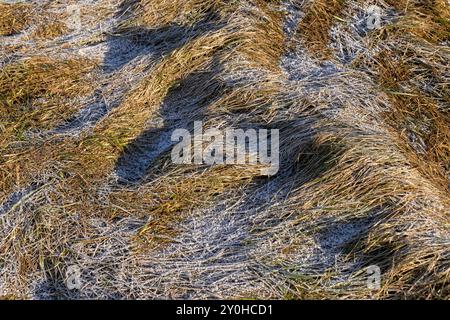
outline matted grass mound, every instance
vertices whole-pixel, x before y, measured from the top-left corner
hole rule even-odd
[[[346,299],[449,299],[450,261],[450,172],[448,6],[445,1],[370,1],[380,9],[380,26],[368,29],[368,5],[365,1],[281,0],[175,0],[104,0],[95,2],[66,0],[61,2],[35,1],[0,6],[0,295],[4,299],[203,298]],[[261,165],[175,165],[170,159],[173,131],[182,127],[192,131],[194,121],[201,121],[207,128],[255,128],[280,129],[280,169],[274,177],[262,174]],[[73,290],[67,286],[68,270],[79,269],[81,286]],[[369,282],[367,269],[380,271],[380,282],[374,287]],[[71,29],[64,19],[76,19],[82,28]],[[65,11],[70,4],[81,10]],[[48,17],[55,17],[53,25],[48,24]]]
[[[31,12],[32,6],[28,4],[22,3],[13,4],[1,3],[0,6],[0,36],[8,36],[16,34],[20,32],[28,26],[31,19]]]

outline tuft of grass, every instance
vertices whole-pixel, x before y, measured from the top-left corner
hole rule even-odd
[[[226,16],[228,12],[232,12],[236,7],[237,1],[207,0],[203,1],[199,0],[177,0],[173,1],[163,0],[127,0],[122,3],[122,14],[132,18],[124,22],[128,25],[131,24],[142,26],[149,28],[159,28],[173,24],[187,26],[191,26],[202,20],[208,20],[212,15],[216,14]]]
[[[314,0],[312,4],[307,9],[305,17],[300,22],[297,28],[297,33],[299,37],[301,37],[305,46],[310,52],[312,54],[319,58],[324,59],[330,58],[332,54],[331,50],[329,46],[330,40],[330,29],[337,20],[336,18],[345,9],[345,0],[333,0],[329,1],[323,0]]]
[[[66,24],[60,21],[53,21],[55,22],[50,22],[44,23],[39,25],[33,33],[32,38],[43,40],[45,40],[54,39],[67,33],[68,32],[68,28]]]
[[[408,32],[415,36],[434,43],[438,43],[450,40],[450,10],[447,1],[443,0],[426,0],[422,1],[417,0],[409,1],[404,0],[400,1],[396,1],[388,0],[387,3],[397,9],[403,16],[396,26],[399,30],[399,33]]]
[[[92,90],[91,85],[86,79],[86,75],[93,71],[96,65],[95,61],[83,58],[78,59],[58,60],[40,56],[36,56],[29,59],[8,64],[0,70],[0,111],[3,117],[1,146],[5,144],[12,134],[20,139],[20,133],[31,128],[38,129],[49,129],[66,119],[77,109],[72,106],[64,105],[64,100],[86,94]]]
[[[432,66],[434,62],[424,57],[418,57],[416,52],[401,47],[393,50],[384,50],[374,57],[376,79],[383,91],[387,94],[392,105],[392,109],[385,113],[385,117],[394,128],[399,132],[399,136],[406,142],[404,152],[409,155],[410,161],[431,181],[445,191],[448,187],[448,178],[450,158],[449,153],[448,138],[450,133],[448,125],[448,116],[440,105],[445,104],[445,93],[438,90],[427,92],[417,84],[437,82],[440,76],[423,72],[423,65]],[[415,61],[421,61],[418,67]]]

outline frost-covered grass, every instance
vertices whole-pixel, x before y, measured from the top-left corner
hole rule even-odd
[[[28,1],[0,6],[0,296],[6,298],[48,299],[107,298],[186,298],[365,299],[449,299],[450,266],[449,176],[450,172],[448,6],[446,1],[201,0],[70,0],[62,1]],[[280,128],[281,169],[275,177],[262,176],[259,166],[175,165],[170,162],[171,132],[177,128],[190,128],[195,120],[202,120],[207,128]],[[81,269],[81,290],[66,289],[66,271],[73,265]],[[380,29],[367,29],[367,5],[378,5],[382,12]],[[367,288],[366,267],[379,266],[382,273],[380,289]]]

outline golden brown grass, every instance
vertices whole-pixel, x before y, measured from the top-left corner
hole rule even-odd
[[[448,4],[445,0],[405,1],[407,0],[397,1],[388,0],[387,3],[397,9],[400,13],[404,15],[397,25],[400,33],[405,32],[409,32],[413,35],[434,43],[449,40],[450,32],[450,11]]]
[[[212,62],[215,52],[237,40],[237,36],[225,30],[219,30],[218,32],[204,36],[187,44],[164,59],[156,66],[146,79],[131,92],[122,104],[110,114],[108,118],[98,124],[93,133],[79,141],[59,143],[59,160],[65,162],[86,181],[99,182],[114,168],[117,159],[128,143],[135,139],[142,131],[147,120],[151,118],[158,109],[163,99],[172,85],[176,82],[189,74],[206,67]],[[33,149],[21,156],[4,162],[4,174],[3,184],[13,186],[16,179],[10,174],[11,166],[19,165],[22,177],[21,184],[25,183],[36,174],[36,167],[45,168],[45,163],[55,160],[48,155],[56,153],[43,152],[44,148]],[[14,101],[19,98],[26,101],[30,95],[19,91],[19,95],[5,90],[9,97],[12,96]],[[54,93],[61,88],[68,88],[57,85],[52,89]],[[41,92],[41,88],[35,88],[35,92],[30,93],[36,94]],[[8,183],[7,176],[11,176],[13,180]],[[26,76],[23,81],[27,81]]]
[[[97,125],[93,134],[83,139],[74,154],[79,164],[85,164],[84,174],[89,175],[92,171],[92,177],[96,176],[102,179],[105,173],[109,172],[114,165],[118,155],[123,151],[126,146],[140,134],[147,120],[151,118],[158,109],[171,86],[188,75],[200,70],[210,68],[215,68],[214,64],[218,62],[217,55],[225,57],[233,52],[239,52],[241,47],[248,44],[249,39],[253,39],[254,34],[243,29],[242,33],[232,33],[227,28],[205,35],[193,40],[170,54],[155,66],[147,78],[131,92],[122,104],[110,114],[108,118]],[[251,57],[256,61],[260,60],[263,65],[271,69],[278,53],[272,53],[272,48],[268,47],[260,53],[256,53]],[[204,94],[208,92],[207,82],[205,86]],[[103,158],[100,168],[98,159]],[[268,51],[268,57],[261,56]],[[260,59],[259,56],[265,57]]]
[[[305,17],[301,20],[297,31],[298,35],[302,40],[307,49],[314,55],[320,58],[325,59],[331,57],[331,51],[329,47],[330,39],[330,29],[337,20],[336,17],[338,17],[341,12],[345,7],[345,0],[333,0],[329,1],[323,0],[315,0],[307,9]]]
[[[28,26],[31,18],[31,12],[32,6],[28,4],[21,3],[13,4],[8,4],[2,3],[0,6],[0,36],[7,36],[19,33]]]
[[[63,22],[59,21],[55,21],[53,22],[49,22],[39,25],[33,33],[31,38],[40,39],[54,39],[58,37],[67,33],[68,29],[67,25]]]
[[[377,223],[369,228],[366,234],[359,237],[347,248],[349,261],[356,259],[366,266],[375,264],[385,270],[383,286],[375,296],[419,297],[424,296],[439,298],[448,295],[446,284],[450,271],[445,265],[445,247],[431,248],[422,245],[420,240],[429,241],[430,232],[437,225],[430,225],[430,221],[439,221],[441,225],[438,229],[442,231],[449,227],[445,209],[449,206],[447,191],[436,186],[433,180],[424,175],[408,157],[402,147],[406,144],[398,136],[396,130],[388,130],[379,135],[358,134],[352,129],[341,126],[322,132],[316,139],[322,145],[333,147],[340,146],[340,152],[332,152],[322,159],[318,154],[311,161],[316,163],[325,161],[328,166],[315,166],[321,171],[319,177],[305,184],[295,192],[298,202],[309,214],[299,216],[297,225],[309,224],[321,226],[318,221],[329,218],[346,219],[369,217],[379,210]],[[351,296],[351,291],[339,290],[333,294]],[[310,163],[303,161],[301,168]],[[404,232],[395,232],[395,230],[404,230]],[[420,202],[424,207],[417,207]],[[304,169],[299,172],[304,175]]]
[[[283,28],[283,15],[278,4],[279,1],[272,1],[256,0],[254,2],[257,9],[250,11],[244,19],[249,19],[249,25],[243,36],[245,43],[239,47],[238,51],[242,53],[247,59],[250,65],[256,68],[263,68],[268,71],[279,73],[279,67],[278,62],[285,50],[280,44],[285,42],[285,38]]]
[[[450,269],[446,263],[449,256],[445,247],[432,248],[424,244],[432,242],[432,234],[438,238],[449,226],[448,216],[449,200],[448,196],[449,122],[445,87],[438,84],[446,81],[441,57],[445,55],[438,48],[432,52],[422,40],[438,42],[446,39],[449,33],[436,24],[437,19],[448,12],[439,6],[439,2],[401,2],[395,2],[396,9],[406,12],[406,19],[414,19],[414,23],[407,28],[410,34],[402,32],[385,33],[381,45],[385,45],[379,54],[357,67],[373,75],[382,92],[388,96],[390,104],[387,110],[380,113],[383,132],[367,134],[346,126],[351,124],[330,124],[330,132],[326,129],[328,125],[320,126],[323,131],[316,139],[326,146],[328,156],[323,158],[318,155],[307,161],[301,163],[301,167],[314,168],[313,163],[320,163],[317,178],[298,189],[299,202],[304,209],[311,212],[311,216],[299,220],[299,224],[330,216],[342,219],[369,217],[378,211],[377,222],[347,247],[349,262],[359,258],[365,266],[373,264],[380,266],[384,273],[384,281],[380,290],[368,296],[378,298],[390,297],[440,299],[448,297]],[[328,293],[337,297],[353,297],[350,293],[341,287]],[[425,83],[437,85],[435,90],[426,89]],[[299,285],[298,295],[302,296],[305,286]],[[375,43],[379,34],[375,33],[370,35]],[[406,20],[400,20],[398,27],[403,28]],[[363,297],[366,293],[358,291],[356,296]],[[325,276],[318,281],[327,281]]]
[[[155,181],[145,184],[136,190],[124,190],[111,194],[110,202],[115,209],[105,208],[108,215],[114,213],[120,216],[129,215],[146,217],[150,215],[152,219],[142,227],[136,235],[137,250],[149,250],[162,245],[167,245],[177,233],[177,223],[181,223],[193,210],[211,205],[240,188],[247,187],[251,184],[252,180],[260,175],[259,167],[220,166],[199,168],[194,166],[190,168],[182,169],[176,167],[168,168],[156,175]],[[150,170],[149,176],[155,175],[161,168]]]
[[[390,51],[384,51],[374,58],[378,83],[388,95],[392,104],[392,110],[385,114],[391,125],[397,129],[405,144],[405,153],[410,155],[410,159],[419,170],[431,181],[445,191],[448,187],[448,178],[450,158],[448,141],[450,133],[448,124],[449,120],[447,112],[439,106],[445,103],[445,88],[442,93],[438,90],[429,93],[418,87],[416,83],[434,82],[442,75],[431,72],[431,76],[424,73],[422,65],[418,66],[414,63],[417,58],[416,53],[411,52],[409,48],[404,49],[400,47]],[[431,59],[422,57],[422,61]],[[433,61],[428,61],[431,66]]]
[[[128,24],[133,24],[147,27],[148,28],[159,28],[174,24],[189,26],[208,18],[213,14],[226,14],[226,12],[232,11],[235,6],[233,2],[227,2],[220,0],[208,0],[204,1],[198,0],[177,1],[159,0],[154,1],[146,0],[128,0],[121,3],[124,10],[124,14],[132,15],[133,19],[125,22]]]
[[[164,41],[144,49],[163,50],[161,56],[139,69],[146,72],[121,99],[89,128],[82,128],[74,134],[57,135],[36,139],[21,139],[29,129],[51,129],[68,119],[79,106],[67,102],[90,95],[95,85],[89,78],[97,65],[89,59],[54,59],[35,55],[5,64],[0,72],[0,112],[8,117],[1,124],[0,153],[0,204],[17,190],[32,190],[5,207],[5,237],[0,243],[0,262],[9,268],[4,278],[8,288],[5,296],[28,297],[30,284],[39,273],[59,284],[64,281],[64,270],[70,262],[91,261],[84,266],[94,276],[106,268],[112,279],[87,284],[93,296],[104,289],[125,294],[141,281],[133,276],[142,272],[142,258],[177,245],[182,225],[194,217],[201,219],[221,201],[236,199],[236,205],[252,203],[253,191],[259,184],[275,189],[261,207],[227,207],[226,228],[234,228],[233,220],[245,221],[244,232],[230,234],[238,240],[222,247],[202,248],[209,252],[221,251],[225,253],[212,259],[227,258],[229,247],[243,249],[238,257],[250,255],[259,278],[264,277],[273,298],[449,298],[448,284],[450,276],[448,241],[448,179],[450,160],[447,76],[445,72],[445,54],[431,43],[447,39],[444,20],[447,14],[439,1],[388,1],[397,11],[405,13],[393,32],[383,30],[383,42],[376,31],[367,35],[368,47],[380,49],[378,55],[367,54],[359,63],[349,64],[345,74],[330,75],[334,83],[306,77],[298,81],[289,81],[279,61],[287,51],[284,27],[285,14],[279,1],[208,1],[126,0],[116,14],[123,19],[113,31],[118,38],[158,29]],[[162,117],[167,130],[171,130],[171,111],[184,120],[202,119],[207,127],[246,126],[272,126],[282,130],[281,154],[284,163],[279,180],[261,176],[260,166],[177,166],[171,163],[167,150],[157,155],[139,181],[125,185],[115,180],[114,175],[122,155],[133,150],[133,144],[154,125],[152,121]],[[331,59],[330,29],[346,9],[346,1],[314,0],[298,26],[298,36],[306,50],[305,58]],[[315,241],[336,224],[355,221],[364,221],[366,227],[336,249],[346,270],[313,268],[304,275],[294,270],[304,268],[302,246]],[[369,292],[363,284],[352,288],[351,278],[365,279],[360,270],[373,263],[383,268],[383,282],[380,290]],[[42,47],[55,48],[54,38],[68,31],[52,25],[37,30],[34,36],[42,41]],[[116,240],[111,225],[131,218],[136,228],[126,236],[118,235],[120,245],[104,244]],[[176,110],[166,110],[171,101],[167,100],[177,89],[190,98],[179,102]],[[110,284],[118,271],[132,277],[132,283]],[[193,29],[199,32],[179,43],[171,43],[174,32],[190,34]],[[358,81],[366,83],[367,101],[362,101]],[[162,281],[157,289],[171,295],[170,285]],[[176,268],[204,263],[183,260]],[[21,31],[14,21],[7,34]],[[140,288],[138,294],[158,296]],[[148,281],[162,276],[152,271]],[[227,267],[242,267],[231,261]],[[216,263],[206,268],[219,268]],[[133,266],[121,264],[126,260]]]
[[[26,60],[9,64],[0,70],[0,111],[3,115],[1,144],[3,148],[11,135],[20,140],[22,132],[30,128],[43,129],[49,129],[71,116],[76,111],[76,106],[68,106],[64,104],[64,99],[86,94],[92,90],[92,85],[86,80],[86,75],[96,67],[95,62],[88,59],[55,60],[50,58],[37,56]]]

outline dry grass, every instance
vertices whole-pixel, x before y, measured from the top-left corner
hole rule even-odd
[[[365,35],[350,31],[359,1],[268,1],[262,0],[230,1],[102,0],[94,5],[83,4],[83,21],[89,21],[89,31],[68,30],[57,23],[44,26],[41,20],[31,23],[35,34],[16,41],[38,41],[40,46],[20,48],[4,36],[0,48],[7,56],[0,69],[0,110],[2,114],[0,148],[0,298],[203,298],[348,299],[449,299],[450,233],[448,179],[450,172],[448,86],[447,9],[443,1],[385,1],[401,18]],[[170,133],[177,128],[190,126],[194,120],[203,120],[205,128],[276,128],[281,130],[281,171],[274,177],[261,176],[260,166],[197,165],[175,166],[170,159]],[[64,283],[66,269],[73,264],[82,268],[83,289],[69,292]],[[383,275],[380,289],[367,289],[365,267],[379,265]],[[357,54],[342,62],[334,50],[350,46],[358,49]],[[9,18],[7,36],[27,27],[27,22]],[[286,20],[298,26],[292,39],[286,32]],[[12,18],[10,5],[0,12]],[[103,59],[104,68],[98,68],[97,59]],[[54,39],[67,33],[67,40]]]
[[[174,24],[187,26],[191,26],[200,21],[210,18],[212,14],[226,15],[227,12],[231,12],[236,7],[234,3],[231,3],[220,0],[209,0],[203,1],[197,0],[177,1],[159,0],[155,1],[145,0],[127,0],[122,3],[123,14],[132,16],[133,18],[125,23],[130,24],[130,23],[151,28],[159,28]]]
[[[2,3],[0,6],[0,36],[8,36],[16,34],[20,32],[28,26],[31,19],[31,14],[32,6],[28,4],[22,3],[12,4],[8,4]]]
[[[298,25],[297,33],[302,39],[307,49],[313,54],[324,59],[330,57],[331,51],[329,47],[330,39],[330,28],[338,21],[339,15],[345,7],[345,0],[339,0],[326,1],[322,0],[315,0],[308,8],[305,16]]]
[[[386,1],[389,5],[393,6],[404,15],[398,26],[399,28],[399,32],[409,32],[416,36],[435,43],[449,40],[450,28],[449,22],[450,16],[450,10],[445,0],[405,1]]]
[[[38,26],[36,30],[33,33],[32,37],[38,39],[54,39],[58,37],[67,33],[68,32],[68,28],[66,24],[65,23],[60,21],[55,21],[57,22],[49,22]]]
[[[349,248],[348,259],[355,259],[364,265],[377,265],[387,272],[384,285],[379,293],[380,297],[392,294],[391,290],[396,290],[394,294],[411,298],[429,295],[429,297],[442,298],[447,294],[445,288],[449,270],[445,266],[447,251],[445,247],[432,249],[423,246],[418,240],[429,241],[430,232],[440,232],[430,225],[433,220],[443,223],[439,228],[442,232],[447,228],[446,211],[448,204],[447,190],[438,189],[430,178],[421,174],[413,162],[409,161],[404,151],[398,147],[405,143],[397,138],[395,132],[387,132],[387,136],[344,136],[342,142],[339,137],[345,132],[345,128],[340,128],[340,132],[325,137],[335,145],[337,139],[341,145],[349,146],[342,155],[333,160],[334,165],[318,179],[303,186],[298,192],[305,210],[310,210],[314,216],[307,217],[314,220],[316,208],[327,208],[327,216],[334,216],[347,219],[368,216],[379,209],[378,223],[367,230],[367,234],[356,240],[356,244]],[[397,233],[393,230],[403,230],[408,233]],[[420,203],[427,206],[418,208]],[[319,223],[313,220],[309,223]],[[326,219],[322,214],[321,219]]]
[[[5,146],[12,135],[17,139],[21,139],[23,132],[31,128],[42,129],[50,129],[68,118],[76,111],[77,107],[64,104],[64,99],[72,98],[79,95],[85,95],[92,91],[92,87],[85,76],[95,68],[95,62],[88,59],[57,60],[38,56],[26,60],[6,65],[0,72],[0,111],[3,116],[1,146]]]
[[[115,209],[111,211],[111,207],[104,208],[104,212],[109,215],[114,214],[121,216],[130,214],[134,216],[151,217],[146,224],[142,226],[136,236],[136,245],[135,250],[142,251],[154,250],[158,246],[170,244],[171,240],[178,233],[177,224],[183,221],[192,210],[210,205],[224,197],[231,190],[251,186],[252,179],[258,177],[260,168],[256,167],[250,168],[228,166],[230,167],[202,168],[188,168],[182,171],[178,168],[166,169],[158,174],[155,180],[143,185],[137,190],[122,190],[116,193],[112,193],[110,197],[111,204]],[[155,174],[150,171],[150,175]],[[157,172],[159,170],[151,169]]]

